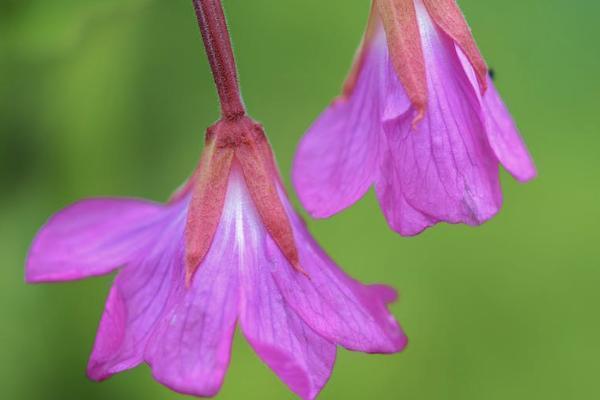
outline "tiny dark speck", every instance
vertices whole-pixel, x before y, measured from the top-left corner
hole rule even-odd
[[[490,77],[493,81],[495,80],[495,76],[496,74],[494,69],[493,68],[489,68],[488,73]]]

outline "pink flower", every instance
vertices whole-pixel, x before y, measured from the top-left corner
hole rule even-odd
[[[511,117],[487,73],[487,67],[454,0],[375,0],[364,41],[343,93],[318,119],[303,138],[296,155],[293,180],[302,202],[313,217],[328,217],[351,205],[364,195],[373,184],[381,206],[391,228],[403,235],[414,235],[439,222],[480,224],[497,214],[502,202],[498,173],[499,162],[519,181],[524,182],[536,177],[535,167]]]
[[[373,353],[390,353],[402,350],[406,343],[405,335],[385,306],[396,298],[394,289],[378,285],[366,286],[345,275],[317,245],[287,199],[262,128],[247,118],[239,116],[232,120],[223,120],[208,130],[206,147],[198,170],[186,185],[166,205],[135,199],[91,199],[74,204],[52,217],[35,238],[27,260],[26,279],[29,283],[70,281],[109,273],[120,267],[107,301],[88,366],[90,379],[102,380],[144,362],[148,363],[156,380],[178,392],[200,396],[213,396],[219,391],[229,363],[232,338],[237,324],[260,358],[299,396],[306,399],[315,398],[328,379],[333,368],[337,344],[351,350]]]

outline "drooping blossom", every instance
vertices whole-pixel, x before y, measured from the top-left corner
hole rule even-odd
[[[500,163],[519,181],[525,182],[536,176],[536,169],[515,125],[487,72],[487,68],[461,12],[454,0],[374,0],[367,31],[342,95],[333,102],[310,128],[299,146],[294,163],[293,180],[301,201],[313,217],[328,217],[352,205],[374,185],[381,207],[391,228],[403,235],[414,235],[439,222],[481,224],[495,215],[501,206],[502,200],[498,169]]]
[[[233,335],[237,325],[259,357],[301,398],[314,399],[327,381],[334,365],[337,346],[368,353],[391,353],[403,350],[407,338],[386,307],[396,296],[394,289],[381,285],[363,285],[342,272],[312,238],[287,198],[269,145],[261,126],[245,116],[236,80],[224,72],[223,54],[231,51],[228,37],[223,37],[224,18],[218,2],[203,0],[196,5],[206,44],[222,104],[223,118],[207,130],[206,143],[198,168],[186,184],[165,204],[133,199],[106,198],[81,201],[54,215],[39,232],[34,240],[26,262],[26,281],[32,283],[70,281],[118,271],[107,300],[87,370],[90,379],[101,380],[145,362],[150,366],[155,380],[176,391],[197,396],[213,396],[220,390],[229,363]]]
[[[27,261],[26,278],[29,283],[67,281],[109,273],[122,266],[111,289],[88,367],[88,376],[98,381],[144,362],[149,363],[157,380],[176,391],[201,396],[212,396],[219,390],[228,365],[232,338],[237,323],[256,352],[292,390],[304,398],[314,398],[330,376],[338,344],[352,350],[374,353],[388,353],[402,350],[406,339],[385,305],[396,297],[393,290],[383,286],[365,286],[345,275],[312,239],[304,224],[290,206],[275,169],[270,163],[270,150],[263,136],[250,142],[221,149],[215,138],[207,146],[196,180],[166,205],[135,199],[93,199],[79,202],[55,215],[41,230],[34,241]],[[205,240],[185,230],[204,218],[194,212],[194,202],[200,199],[197,195],[203,189],[202,182],[214,175],[223,180],[223,200],[214,234]],[[275,223],[289,235],[298,259],[293,262],[277,242],[280,232],[273,232],[260,210],[263,206],[282,207],[284,214]],[[185,238],[208,242],[207,251],[193,273],[186,267],[186,255],[191,249]],[[269,175],[252,182],[242,153],[260,148],[262,153],[251,161],[269,166]],[[231,151],[234,155],[223,169],[205,161],[211,152],[218,158]],[[257,185],[276,190],[275,199],[266,199],[255,194]],[[197,227],[199,236],[207,233],[208,223]]]

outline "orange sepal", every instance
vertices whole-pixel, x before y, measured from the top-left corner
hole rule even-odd
[[[207,143],[198,168],[192,179],[185,187],[193,192],[187,218],[185,236],[185,258],[186,286],[190,285],[194,275],[208,252],[219,224],[225,200],[230,172],[234,161],[240,165],[248,189],[263,224],[271,237],[295,270],[306,275],[300,264],[299,256],[290,221],[277,191],[277,184],[281,183],[270,147],[261,126],[245,116],[232,120],[221,120],[207,130]]]
[[[376,0],[378,11],[381,18],[386,35],[391,60],[395,70],[412,104],[417,111],[414,123],[418,122],[424,116],[428,96],[426,71],[420,33],[414,4],[413,0]]]
[[[277,176],[272,155],[265,135],[260,125],[254,124],[252,134],[236,149],[235,156],[241,167],[243,175],[251,196],[266,230],[295,270],[306,275],[300,264],[299,256],[290,221],[279,196],[275,182]]]
[[[194,274],[208,252],[220,220],[227,190],[228,181],[234,154],[234,148],[220,146],[218,140],[209,138],[201,158],[200,164],[198,169],[199,173],[194,174],[195,182],[192,182],[193,190],[188,212],[185,230],[185,276],[186,286],[190,285]]]
[[[470,29],[460,9],[454,0],[423,0],[425,6],[434,23],[442,29],[461,49],[467,57],[475,72],[480,88],[482,94],[487,90],[487,79],[488,69],[486,63],[481,54],[473,37]]]
[[[365,31],[360,45],[355,55],[352,66],[344,82],[340,99],[348,99],[354,91],[359,75],[363,67],[369,49],[377,31],[380,22],[375,9],[375,2],[373,1],[371,6],[371,10]]]

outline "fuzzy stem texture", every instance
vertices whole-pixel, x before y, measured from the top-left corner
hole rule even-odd
[[[222,118],[229,120],[235,120],[244,115],[246,111],[241,98],[236,66],[226,21],[220,0],[193,0],[195,10],[203,41],[216,86],[220,102]]]

